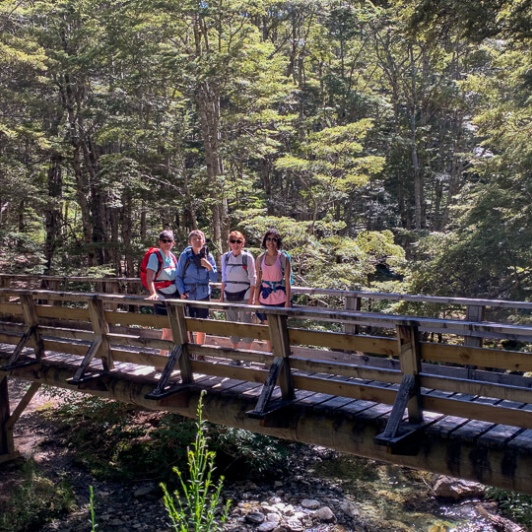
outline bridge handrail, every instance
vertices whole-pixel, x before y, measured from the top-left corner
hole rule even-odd
[[[477,306],[497,308],[503,308],[532,309],[532,302],[524,301],[478,298],[434,296],[419,294],[409,294],[367,291],[363,290],[347,290],[293,286],[292,290],[294,294],[313,296],[318,295],[345,298],[352,298],[373,299],[395,301],[403,301],[444,305]],[[44,275],[0,274],[0,287],[10,288],[12,281],[26,282],[30,280],[41,281],[49,281],[53,283],[63,284],[80,282],[85,283],[119,285],[130,284],[142,289],[140,278],[114,277],[105,277],[101,278],[85,276],[50,276]],[[221,288],[221,283],[212,283],[213,288]]]
[[[495,335],[500,333],[501,338],[511,336],[532,338],[532,326],[507,324],[502,323],[427,317],[423,316],[415,317],[408,315],[398,315],[335,309],[325,309],[313,307],[294,307],[290,308],[280,307],[267,308],[260,306],[241,305],[233,303],[212,301],[207,302],[195,301],[194,306],[209,308],[214,311],[224,311],[230,308],[235,308],[254,312],[258,311],[295,318],[308,319],[316,319],[341,323],[353,323],[378,327],[391,328],[404,324],[415,325],[421,328],[465,336],[484,336],[486,332]],[[154,306],[157,302],[138,295],[124,295],[77,292],[58,292],[49,290],[7,289],[1,288],[0,297],[18,297],[24,295],[37,299],[52,301],[60,301],[85,302],[98,299],[105,303],[124,306]],[[164,301],[173,306],[185,307],[191,303],[180,299],[168,298]]]

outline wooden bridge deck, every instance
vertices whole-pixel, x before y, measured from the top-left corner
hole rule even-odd
[[[13,426],[39,386],[46,384],[132,403],[146,409],[171,411],[194,418],[200,391],[206,390],[205,417],[212,422],[246,429],[294,441],[320,445],[345,452],[532,493],[532,379],[526,376],[532,369],[532,353],[507,351],[494,347],[468,347],[466,339],[487,339],[495,347],[497,338],[531,342],[532,328],[506,324],[424,318],[317,309],[271,309],[267,326],[230,323],[220,319],[229,304],[209,303],[217,319],[203,320],[185,318],[183,301],[167,301],[168,318],[137,311],[154,303],[132,296],[0,289],[0,461],[16,457]],[[11,412],[7,390],[7,378],[24,379],[32,383],[26,396]],[[256,338],[253,351],[237,351],[227,347],[231,333]],[[324,321],[351,326],[358,333],[328,332],[319,324]],[[210,344],[201,346],[188,342],[191,331],[207,332]],[[165,326],[173,330],[174,342],[159,340],[159,329]],[[439,343],[426,341],[433,334],[438,335]],[[170,356],[159,355],[159,349],[169,349]],[[244,366],[230,364],[242,359]],[[264,341],[271,340],[271,353]]]

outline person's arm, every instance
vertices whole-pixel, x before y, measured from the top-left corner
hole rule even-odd
[[[255,296],[257,279],[256,266],[253,256],[249,252],[247,256],[248,258],[248,266],[247,270],[248,276],[248,280],[250,284],[250,288],[248,304],[253,305]]]
[[[155,300],[159,298],[154,284],[156,278],[159,265],[159,261],[157,255],[158,252],[155,252],[150,255],[147,266],[146,271],[146,282],[149,293],[150,294],[147,299]]]
[[[202,266],[208,270],[208,277],[210,282],[216,282],[218,279],[218,274],[217,270],[216,263],[213,256],[210,253],[207,258],[202,258],[201,260]]]
[[[185,271],[184,271],[187,258],[185,253],[183,252],[179,257],[177,265],[176,274],[176,286],[181,298],[185,299],[189,296],[185,291],[184,279],[184,275]]]
[[[286,259],[285,276],[285,288],[287,299],[286,297],[285,307],[290,307],[291,305],[291,286],[290,282],[291,272],[291,265],[290,260]]]
[[[158,299],[158,295],[155,288],[154,283],[156,273],[154,270],[147,268],[146,271],[146,281],[148,289],[150,294],[147,299],[149,299],[153,300]]]
[[[262,282],[262,275],[260,269],[260,263],[262,259],[263,255],[262,253],[257,259],[255,263],[256,277],[255,289],[254,298],[254,304],[258,305],[259,304],[260,304],[259,298],[261,282]]]

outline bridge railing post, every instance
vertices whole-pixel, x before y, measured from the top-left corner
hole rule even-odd
[[[485,312],[485,307],[482,305],[467,305],[466,312],[466,321],[473,322],[480,322],[484,320]],[[466,336],[464,339],[464,345],[468,347],[482,347],[482,337],[476,337]]]
[[[114,363],[112,357],[108,338],[109,330],[109,326],[106,319],[104,305],[101,299],[96,295],[89,297],[88,307],[90,320],[93,328],[94,338],[80,366],[73,377],[68,381],[75,384],[79,384],[87,380],[98,377],[98,374],[85,375],[94,357],[98,355],[101,359],[104,372],[108,372],[114,368]]]
[[[10,357],[8,364],[1,369],[5,370],[9,370],[17,367],[35,364],[45,356],[44,344],[38,329],[39,321],[35,306],[35,302],[30,293],[22,293],[20,296],[20,302],[22,307],[24,320],[26,329]],[[19,361],[24,349],[30,341],[33,341],[34,347],[35,359],[31,360]]]
[[[403,376],[392,410],[384,431],[375,438],[375,442],[380,445],[386,445],[391,453],[397,453],[401,446],[409,447],[408,452],[413,452],[415,448],[408,443],[423,422],[423,418],[420,383],[421,362],[419,340],[419,332],[417,324],[410,322],[396,324],[397,337],[399,346],[400,365]],[[401,427],[406,408],[408,415],[409,427]],[[404,453],[404,449],[399,452]]]
[[[409,399],[407,404],[409,420],[412,423],[421,423],[423,419],[420,389],[419,378],[421,371],[421,359],[419,341],[419,333],[417,325],[412,324],[406,325],[397,325],[397,334],[399,345],[400,361],[400,365],[403,377],[409,379],[412,383],[412,387],[409,392]]]
[[[173,386],[169,385],[170,379],[174,370],[176,363],[179,364],[182,385],[187,385],[194,382],[191,362],[188,347],[188,334],[185,316],[185,307],[181,305],[173,305],[169,302],[165,300],[165,304],[174,343],[174,346],[169,355],[168,360],[163,370],[155,388],[145,396],[148,399],[158,400],[173,393],[179,389],[183,390],[183,386]]]
[[[11,286],[11,280],[10,276],[6,275],[1,275],[0,278],[0,288],[5,289],[9,289]],[[9,300],[9,296],[5,296],[3,295],[1,296],[0,297],[0,302],[8,302]]]
[[[473,322],[480,322],[484,320],[485,311],[485,307],[482,305],[467,305],[466,310],[466,321]],[[469,347],[482,347],[483,343],[483,339],[480,337],[464,336],[464,346]],[[474,373],[477,368],[476,366],[466,365],[467,370],[467,374],[469,379],[474,379]]]
[[[351,295],[346,295],[344,302],[344,309],[348,311],[354,311],[359,312],[361,309],[362,300],[359,296]],[[344,326],[344,332],[350,334],[359,334],[360,330],[360,326],[355,324],[345,323]]]
[[[289,360],[291,350],[287,324],[287,316],[278,314],[268,313],[268,323],[270,338],[274,360],[254,410],[246,413],[247,417],[262,419],[267,415],[281,408],[292,401],[295,396],[295,390]],[[281,401],[271,401],[272,396],[278,380],[282,396]]]
[[[280,365],[279,383],[281,390],[283,399],[291,401],[294,397],[294,386],[289,362],[290,352],[290,343],[287,324],[287,316],[283,315],[273,314],[268,316],[268,323],[270,331],[270,338],[272,347],[272,351],[275,359],[279,361]]]
[[[179,363],[182,382],[184,384],[191,384],[194,380],[190,356],[188,348],[188,334],[185,313],[185,306],[181,305],[171,305],[170,303],[166,303],[169,321],[174,343],[181,348],[177,362]]]

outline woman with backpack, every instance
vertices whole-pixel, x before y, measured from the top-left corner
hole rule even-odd
[[[182,299],[194,301],[209,301],[211,292],[210,282],[216,282],[218,277],[216,264],[213,256],[209,252],[204,233],[199,230],[194,230],[189,233],[188,239],[189,245],[181,254],[178,261],[176,279],[176,285]],[[190,317],[204,319],[208,318],[209,309],[205,307],[199,307],[192,305],[187,305],[188,313]],[[202,345],[205,340],[205,333],[196,332],[196,344]]]
[[[282,250],[282,240],[280,235],[277,230],[272,228],[267,231],[262,240],[262,247],[267,250],[259,256],[256,261],[256,270],[257,280],[255,294],[255,303],[267,307],[291,307],[291,263],[288,254]],[[262,312],[255,313],[261,322],[267,322],[267,315]]]
[[[177,297],[177,289],[175,283],[177,272],[177,259],[171,250],[175,243],[173,231],[168,230],[163,230],[159,235],[158,242],[159,248],[150,248],[143,259],[141,266],[141,278],[143,283],[150,294],[146,299],[153,300],[163,300],[167,298]],[[167,315],[167,310],[165,304],[154,304],[154,313],[158,315]],[[162,328],[162,340],[172,340],[172,333],[170,328]]]
[[[253,256],[250,252],[244,249],[245,243],[245,236],[240,231],[231,231],[228,242],[230,250],[223,254],[221,262],[222,272],[221,300],[233,303],[252,305],[254,301],[256,277],[255,264]],[[231,308],[226,310],[226,317],[228,321],[236,321],[246,323],[252,323],[251,313],[240,309]],[[250,349],[253,338],[243,338],[236,336],[231,336],[231,342],[233,349],[238,349],[239,343],[243,343],[245,349]]]

